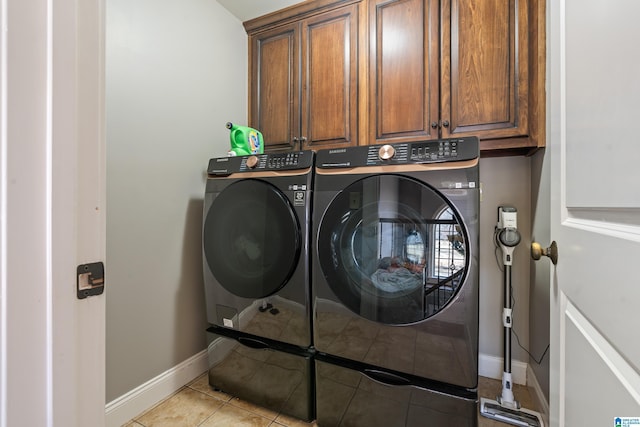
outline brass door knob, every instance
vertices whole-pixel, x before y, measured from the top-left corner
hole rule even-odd
[[[531,256],[535,261],[539,260],[542,256],[546,256],[550,258],[551,262],[555,265],[557,265],[558,259],[558,250],[556,242],[552,241],[551,245],[547,249],[542,248],[540,244],[536,242],[532,242],[531,247]]]

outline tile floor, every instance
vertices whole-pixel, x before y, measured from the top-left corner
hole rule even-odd
[[[123,427],[317,427],[317,423],[307,423],[254,405],[224,393],[213,391],[208,384],[208,377],[206,372],[168,398],[126,423]],[[483,397],[495,398],[501,388],[501,381],[480,377],[479,382],[479,395]],[[524,407],[537,410],[533,393],[526,387],[515,385],[514,394]],[[503,427],[507,425],[478,415],[479,427]]]

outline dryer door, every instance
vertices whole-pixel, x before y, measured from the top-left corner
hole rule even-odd
[[[299,222],[293,208],[285,195],[274,186],[261,180],[248,179],[234,182],[219,193],[212,202],[206,214],[203,231],[203,245],[206,262],[215,279],[228,291],[237,296],[248,298],[261,298],[274,294],[287,283],[294,271],[300,255],[302,240]]]
[[[437,190],[422,182],[398,175],[375,175],[357,181],[336,196],[326,210],[319,227],[317,246],[317,254],[326,282],[340,302],[357,314],[367,319],[386,324],[406,324],[421,321],[443,310],[456,295],[467,271],[469,249],[467,233],[460,217],[453,205]]]

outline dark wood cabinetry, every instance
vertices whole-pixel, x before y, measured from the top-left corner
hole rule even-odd
[[[532,65],[531,38],[537,35],[531,32],[535,0],[371,0],[369,8],[370,56],[370,86],[369,143],[403,142],[424,139],[477,135],[481,140],[481,150],[487,154],[491,151],[517,150],[519,154],[540,146],[541,140],[534,133],[529,119],[530,109],[539,107],[540,87],[529,71]]]
[[[485,139],[528,135],[528,36],[527,32],[528,14],[526,0],[446,0],[443,6],[443,35],[441,80],[442,84],[441,119],[443,123],[442,134],[446,136],[481,134]]]
[[[309,149],[358,145],[358,42],[361,17],[359,2],[338,2],[336,7],[317,13],[306,14],[291,21],[280,22],[276,27],[249,31],[250,55],[250,125],[261,130],[265,141],[265,148],[270,151]]]
[[[475,135],[480,137],[482,154],[524,154],[544,145],[544,0],[311,0],[246,23],[250,44],[250,124],[263,132],[267,150],[286,150],[415,141],[429,139]]]
[[[438,138],[439,104],[439,3],[435,0],[371,0],[369,7],[369,72],[370,76],[369,89],[369,144],[401,142]]]
[[[526,141],[530,134],[529,109],[534,100],[532,91],[536,89],[529,78],[530,38],[536,35],[529,33],[531,20],[528,0],[445,0],[443,4],[442,25],[441,109],[442,135],[446,137],[477,135],[485,142],[480,144],[482,149],[500,148],[505,143],[526,148],[528,144],[535,147],[538,143]]]
[[[293,150],[293,135],[299,134],[299,107],[300,97],[298,96],[300,84],[299,77],[299,24],[295,23],[261,33],[250,38],[253,54],[250,59],[250,116],[249,121],[251,126],[258,129],[262,132],[265,143],[265,148],[269,150]]]

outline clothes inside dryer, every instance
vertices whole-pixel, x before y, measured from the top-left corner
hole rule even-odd
[[[318,235],[318,249],[320,264],[329,285],[338,298],[351,310],[367,319],[387,324],[405,324],[423,320],[443,309],[455,296],[464,276],[468,250],[461,220],[455,210],[439,191],[424,183],[405,177],[394,175],[376,175],[356,181],[335,197],[327,209],[321,223]]]

